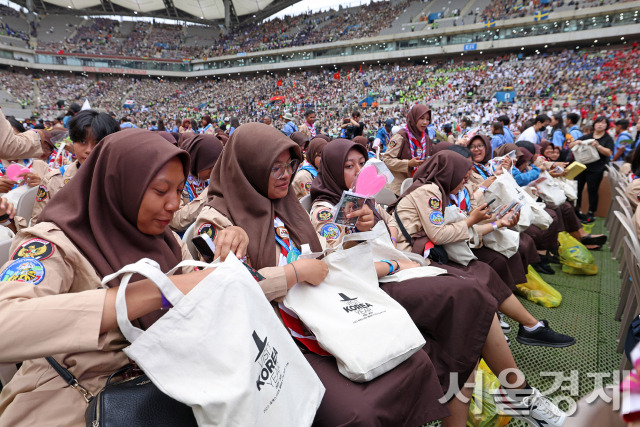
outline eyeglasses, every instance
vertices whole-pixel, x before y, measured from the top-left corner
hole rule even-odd
[[[275,179],[279,179],[283,177],[287,170],[290,174],[297,170],[299,163],[299,159],[295,159],[287,163],[277,163],[272,167],[271,172],[271,177]]]
[[[473,145],[468,147],[470,148],[468,149],[473,150],[478,150],[483,149],[486,147],[483,145]]]

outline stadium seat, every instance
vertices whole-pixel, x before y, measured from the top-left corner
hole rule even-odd
[[[387,188],[383,188],[379,193],[375,195],[375,201],[380,204],[386,207],[392,204],[397,200],[397,196],[390,190]]]
[[[16,205],[16,216],[24,217],[27,221],[31,218],[36,199],[36,194],[39,187],[32,187],[23,194],[20,197]]]
[[[312,204],[311,198],[310,195],[306,195],[300,199],[300,202],[307,212],[309,213],[311,212]]]
[[[412,178],[408,178],[404,180],[401,185],[401,195],[408,189],[413,182],[413,180]]]

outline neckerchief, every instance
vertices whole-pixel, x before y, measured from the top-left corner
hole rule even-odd
[[[421,141],[418,141],[411,133],[406,124],[404,123],[403,128],[406,132],[409,139],[410,144],[411,156],[413,158],[418,157],[419,160],[425,160],[427,155],[426,144],[426,138],[424,132],[423,133]]]
[[[474,163],[474,167],[478,173],[482,176],[482,178],[486,180],[487,179],[491,176],[495,175],[483,165]]]
[[[305,160],[303,164],[300,168],[300,170],[305,170],[309,172],[315,180],[316,176],[317,178],[318,171],[309,163]]]
[[[315,137],[316,137],[316,131],[315,127],[307,122],[305,122],[306,125],[309,130],[311,135],[311,139]]]
[[[207,130],[211,128],[212,126],[212,125],[210,122],[207,126],[202,129],[200,133],[203,134],[205,134]]]
[[[459,207],[461,211],[465,212],[468,214],[470,211],[471,206],[470,197],[469,193],[466,188],[464,188],[458,192],[457,196],[452,194],[450,195],[450,199]]]
[[[633,182],[636,179],[640,178],[640,177],[635,175],[636,174],[630,173],[629,176],[629,182]]]
[[[189,175],[189,176],[185,185],[185,189],[191,201],[195,199],[207,188],[208,184],[208,180],[200,180],[199,178]]]

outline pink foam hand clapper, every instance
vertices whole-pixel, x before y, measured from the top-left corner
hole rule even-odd
[[[15,163],[10,165],[6,168],[6,172],[5,176],[9,179],[15,181],[20,181],[24,179],[24,177],[19,175],[26,173],[30,173],[30,169],[21,165]]]
[[[384,175],[379,175],[377,169],[373,164],[367,165],[361,170],[356,179],[355,189],[355,193],[361,196],[368,197],[373,197],[385,187],[387,181]]]

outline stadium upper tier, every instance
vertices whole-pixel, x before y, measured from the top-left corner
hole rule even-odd
[[[628,1],[605,2],[590,0],[538,2],[537,6],[523,5],[520,0],[432,0],[425,2],[416,0],[379,1],[358,7],[301,15],[259,23],[247,23],[226,34],[221,34],[217,26],[206,27],[124,22],[103,18],[85,19],[69,15],[39,15],[31,29],[26,16],[8,7],[0,6],[0,35],[6,36],[0,41],[13,42],[15,46],[23,46],[29,41],[39,51],[72,54],[87,54],[181,60],[200,59],[343,41],[382,35],[389,35],[452,27],[462,27],[474,24],[493,26],[495,21],[518,18],[537,18],[541,21],[550,20],[563,11],[582,10],[597,6],[612,7]]]

